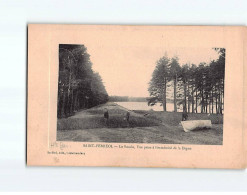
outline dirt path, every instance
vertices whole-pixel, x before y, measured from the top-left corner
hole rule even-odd
[[[116,103],[106,103],[106,104],[94,107],[90,109],[84,110],[76,113],[75,115],[70,117],[71,118],[81,118],[88,117],[86,118],[95,117],[95,114],[103,114],[103,110],[106,108],[107,108],[110,114],[124,114],[128,111],[130,112],[131,116],[141,117],[144,115],[136,113],[121,106]]]

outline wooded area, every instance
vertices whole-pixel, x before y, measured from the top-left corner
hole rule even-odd
[[[166,109],[167,90],[173,88],[174,108],[174,112],[177,112],[177,106],[183,105],[183,111],[190,113],[199,113],[197,112],[206,113],[214,113],[223,114],[224,106],[224,90],[225,68],[225,48],[212,48],[219,54],[219,58],[217,60],[213,60],[208,64],[203,62],[197,65],[193,64],[184,64],[181,66],[177,57],[174,57],[170,59],[166,55],[161,58],[157,61],[155,69],[153,72],[152,77],[149,83],[149,92],[151,97],[149,98],[148,103],[149,105],[153,105],[157,103],[162,103],[164,112]]]
[[[71,116],[75,112],[81,109],[88,108],[104,103],[108,101],[108,95],[102,81],[100,75],[92,70],[92,64],[90,60],[90,56],[87,52],[87,48],[83,45],[59,44],[59,70],[58,91],[58,95],[57,114],[58,118],[61,118]]]

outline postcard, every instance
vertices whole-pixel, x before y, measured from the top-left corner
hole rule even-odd
[[[162,167],[185,168],[222,168],[241,169],[247,167],[246,97],[246,41],[247,29],[243,26],[178,26],[78,25],[32,24],[28,26],[28,69],[27,142],[27,165],[34,166],[106,166],[129,167]]]

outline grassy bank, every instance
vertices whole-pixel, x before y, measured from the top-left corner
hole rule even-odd
[[[124,128],[131,127],[129,128],[140,127],[147,127],[160,125],[160,124],[159,120],[153,119],[155,118],[150,119],[146,117],[141,114],[138,114],[134,112],[130,112],[130,116],[129,123],[125,120],[125,116],[127,111],[126,109],[114,103],[106,103],[108,104],[98,106],[93,108],[82,111],[71,117],[64,119],[58,119],[57,128],[59,130],[68,130],[83,129],[106,128]],[[109,112],[109,120],[107,126],[105,123],[103,115],[104,111],[104,108],[107,108]]]
[[[108,125],[106,125],[103,117],[101,116],[97,116],[90,118],[77,118],[59,119],[57,125],[58,130],[83,129],[105,128],[107,127],[110,128],[121,128],[132,127],[130,128],[137,127],[144,127],[155,126],[159,125],[159,122],[157,122],[151,119],[147,119],[143,117],[132,116],[129,121],[129,125],[125,119],[124,121],[124,117],[120,115],[115,115],[110,118],[109,117]]]
[[[182,113],[176,112],[178,113],[172,112],[168,112],[154,111],[150,111],[136,110],[133,112],[140,114],[145,115],[147,118],[156,120],[168,125],[175,126],[179,125],[179,124],[181,121],[182,117]],[[210,115],[203,113],[188,113],[188,120],[211,120],[212,124],[223,124],[223,115],[215,114],[210,114]]]
[[[59,130],[68,130],[83,129],[106,128],[124,128],[131,127],[129,128],[140,127],[147,127],[156,126],[164,124],[171,126],[178,126],[181,121],[182,113],[168,112],[150,111],[138,110],[130,111],[130,116],[129,123],[125,120],[125,116],[127,111],[128,110],[120,106],[115,103],[108,103],[103,105],[102,105],[89,109],[81,111],[77,113],[73,116],[68,118],[62,119],[58,119],[57,128]],[[223,115],[212,114],[208,116],[208,114],[198,113],[188,113],[188,120],[211,120],[213,124],[223,124]],[[106,126],[103,115],[104,111],[104,108],[107,108],[109,112],[109,120]]]
[[[190,144],[213,145],[221,145],[223,142],[223,116],[214,114],[209,116],[206,114],[189,114],[189,120],[211,120],[213,124],[211,129],[205,130],[200,130],[188,132],[189,133],[184,132],[182,126],[178,124],[181,123],[182,113],[147,111],[130,111],[130,119],[129,124],[124,120],[127,110],[127,109],[114,103],[109,103],[77,112],[74,116],[64,119],[58,119],[57,128],[57,141],[97,142],[128,143],[151,143],[174,144]],[[109,122],[106,126],[103,115],[105,107],[107,108],[109,113]]]

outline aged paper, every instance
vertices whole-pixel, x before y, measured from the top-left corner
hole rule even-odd
[[[28,29],[28,83],[27,138],[27,165],[36,166],[105,166],[150,167],[200,168],[246,168],[247,140],[245,113],[246,107],[246,66],[246,27],[236,26],[131,26],[109,25],[71,25],[29,24]]]

